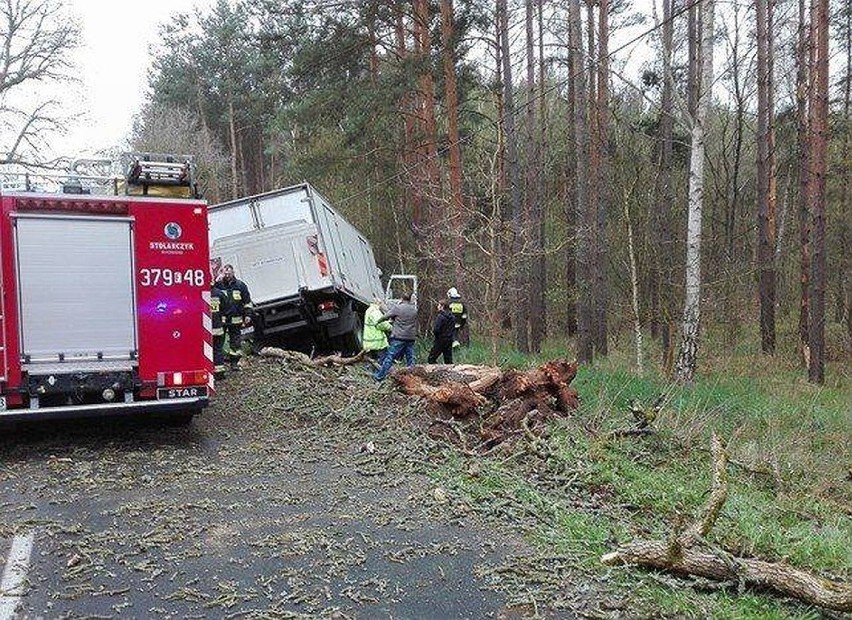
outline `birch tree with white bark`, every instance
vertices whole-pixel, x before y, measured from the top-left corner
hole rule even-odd
[[[701,35],[694,73],[697,77],[697,96],[694,114],[691,119],[691,147],[689,169],[688,203],[685,272],[685,293],[681,340],[675,372],[676,379],[681,382],[692,382],[697,368],[700,319],[701,269],[702,211],[704,196],[705,132],[708,113],[712,100],[714,20],[715,0],[704,0],[700,5],[701,17]]]

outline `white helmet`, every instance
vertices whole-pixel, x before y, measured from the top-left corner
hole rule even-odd
[[[455,287],[453,287],[447,290],[447,297],[450,298],[459,298],[461,297],[458,291]]]

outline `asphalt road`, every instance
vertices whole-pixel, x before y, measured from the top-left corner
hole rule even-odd
[[[0,597],[0,618],[271,618],[294,617],[372,618],[478,618],[515,616],[496,584],[497,568],[510,556],[526,553],[523,542],[456,514],[442,518],[442,493],[416,467],[410,431],[389,432],[374,420],[393,420],[395,401],[379,400],[359,404],[354,395],[369,384],[353,383],[337,386],[311,376],[305,385],[244,397],[250,381],[266,382],[268,369],[258,368],[224,385],[214,405],[185,429],[157,422],[122,419],[0,426],[0,558],[4,591]]]

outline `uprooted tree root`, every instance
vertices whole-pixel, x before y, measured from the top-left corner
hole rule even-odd
[[[668,541],[634,541],[602,557],[601,561],[608,565],[627,563],[650,567],[675,573],[724,581],[739,581],[747,585],[770,589],[787,596],[828,609],[844,612],[852,612],[852,583],[834,581],[814,575],[782,563],[773,563],[750,558],[734,557],[705,543],[705,538],[714,524],[727,498],[727,455],[718,438],[713,434],[711,445],[713,460],[713,478],[711,494],[698,520],[683,532],[683,527],[675,527]]]
[[[569,385],[577,373],[577,363],[554,359],[530,371],[504,371],[495,367],[464,365],[421,365],[394,372],[392,378],[405,394],[426,398],[435,419],[429,431],[432,436],[450,441],[466,451],[486,452],[505,442],[524,436],[533,438],[542,432],[550,419],[569,413],[579,406],[578,393]]]

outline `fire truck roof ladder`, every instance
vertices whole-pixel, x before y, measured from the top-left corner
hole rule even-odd
[[[143,194],[147,194],[149,187],[175,186],[193,188],[193,165],[190,157],[186,156],[151,153],[129,153],[130,161],[126,177],[128,187],[133,186],[142,188]]]

